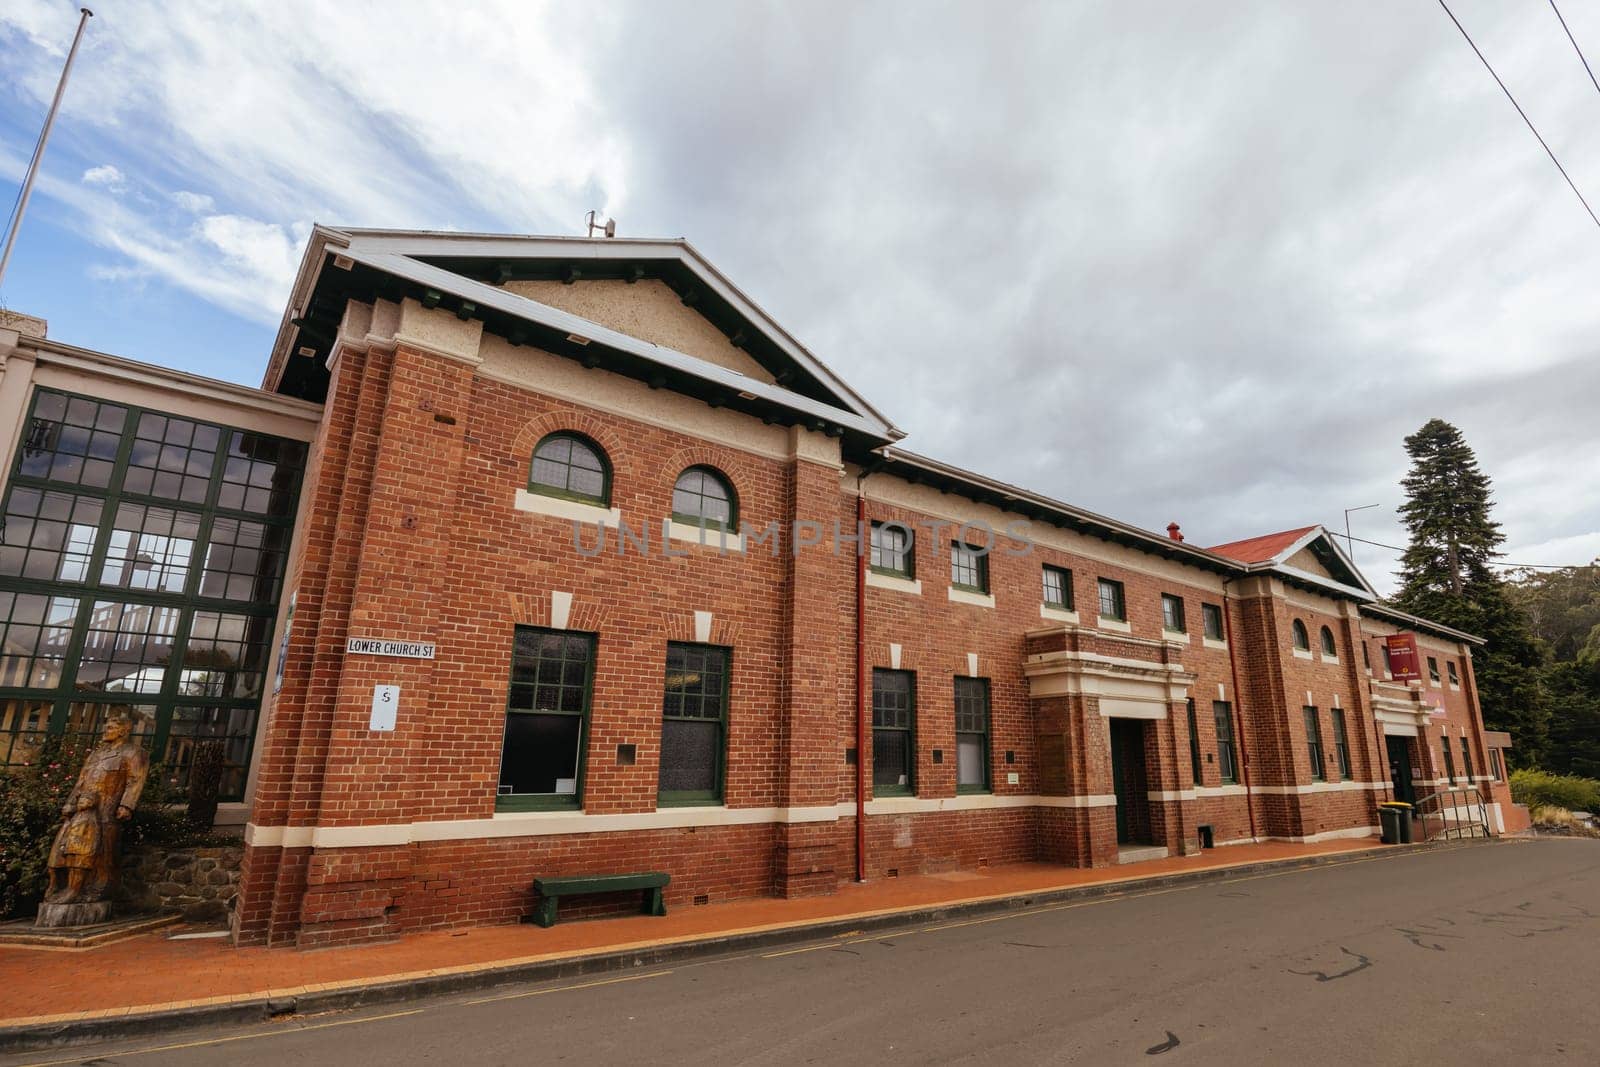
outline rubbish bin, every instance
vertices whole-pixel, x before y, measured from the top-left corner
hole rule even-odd
[[[1409,803],[1395,801],[1379,804],[1380,823],[1382,830],[1382,841],[1387,844],[1406,843],[1413,843],[1412,822],[1411,815],[1412,807]]]
[[[1401,843],[1401,818],[1398,810],[1386,804],[1379,804],[1379,811],[1381,834],[1381,843],[1386,844],[1396,844]]]

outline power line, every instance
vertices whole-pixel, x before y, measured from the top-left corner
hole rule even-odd
[[[1558,565],[1517,563],[1498,561],[1486,561],[1487,565],[1492,566],[1521,569],[1567,570],[1595,566],[1595,563]],[[1331,536],[1343,538],[1350,542],[1357,542],[1402,553],[1408,550],[1404,547],[1358,538],[1333,531],[1327,531]]]
[[[1551,159],[1598,228],[1600,228],[1600,218],[1591,207],[1556,156],[1525,112],[1454,14],[1443,0],[1439,0],[1440,5],[1496,82]]]
[[[1600,92],[1600,79],[1598,79],[1564,19],[1554,0],[1549,0],[1552,9],[1575,50],[1597,91]]]

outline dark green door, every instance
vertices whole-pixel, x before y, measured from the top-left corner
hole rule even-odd
[[[1414,804],[1416,799],[1411,774],[1411,766],[1408,738],[1398,736],[1386,736],[1386,745],[1394,797],[1398,801]]]

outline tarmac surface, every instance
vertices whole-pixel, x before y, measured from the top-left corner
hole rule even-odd
[[[1600,1062],[1600,1031],[1593,1026],[1593,977],[1600,972],[1600,840],[1542,839],[1389,856],[1075,902],[615,974],[494,990],[358,1011],[0,1057],[0,1064],[237,1064],[760,1063],[960,1062],[1230,1064],[1285,1063]]]

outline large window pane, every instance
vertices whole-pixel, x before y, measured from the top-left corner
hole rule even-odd
[[[143,591],[155,591],[178,594],[183,592],[193,558],[200,522],[199,513],[124,502],[118,506],[100,579],[102,584]]]
[[[213,522],[199,588],[199,596],[240,601],[266,603],[276,601],[286,559],[290,536],[290,528],[218,515]]]
[[[124,491],[194,504],[206,502],[222,431],[215,426],[148,412],[140,416],[123,485]]]
[[[500,781],[500,792],[504,794],[576,796],[583,719],[579,716],[525,714],[510,713],[507,718]]]
[[[499,786],[501,796],[521,796],[556,805],[573,805],[577,802],[585,717],[588,711],[588,684],[594,649],[594,636],[531,628],[518,628],[514,633],[511,675]]]
[[[107,720],[116,715],[125,715],[130,718],[132,726],[130,737],[149,750],[157,726],[158,706],[151,704],[134,704],[112,701],[85,701],[70,704],[63,740],[64,744],[86,750],[100,742]]]
[[[217,503],[218,508],[243,511],[278,519],[292,519],[295,495],[306,457],[306,449],[303,443],[235,430],[230,437]]]
[[[259,697],[262,691],[273,619],[267,617],[196,611],[183,658],[183,669],[179,687],[179,695],[245,698]]]
[[[880,669],[873,669],[873,784],[877,794],[909,793],[914,788],[914,685],[912,672]]]
[[[41,390],[36,397],[33,415],[19,455],[18,471],[21,475],[104,490],[110,485],[127,413],[125,407]]]
[[[48,581],[81,582],[86,578],[102,514],[102,502],[91,497],[18,485],[9,494],[0,533],[0,575]]]
[[[233,707],[179,706],[173,711],[165,750],[161,760],[165,771],[181,789],[188,789],[196,751],[200,744],[214,740],[222,742],[224,767],[218,795],[223,800],[242,799],[257,715],[256,707]]]
[[[19,699],[0,700],[0,768],[34,763],[46,739],[53,704],[46,701]]]
[[[989,690],[987,679],[957,678],[954,683],[955,725],[957,748],[957,786],[973,791],[989,788],[987,757],[990,718],[989,707]]]
[[[0,685],[8,687],[53,689],[60,685],[79,605],[77,598],[27,593],[0,592]]]
[[[728,689],[728,650],[700,644],[668,643],[664,685],[662,751],[658,787],[662,801],[707,800],[720,799],[722,758]]]
[[[175,607],[99,601],[94,604],[76,680],[77,689],[154,694],[160,692],[173,657],[181,610]]]

